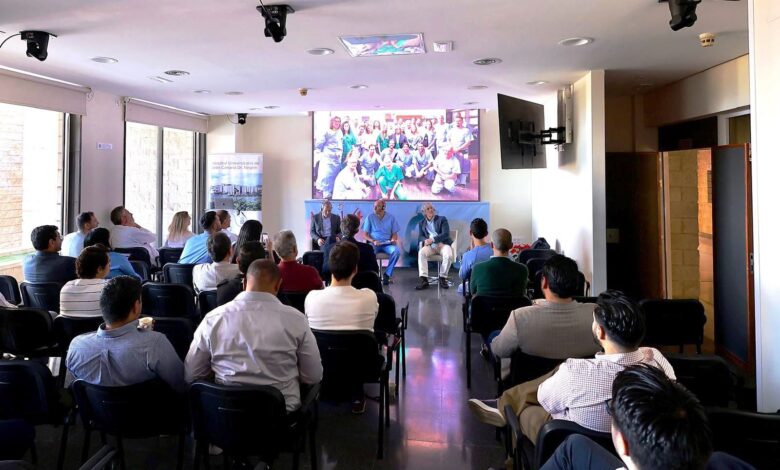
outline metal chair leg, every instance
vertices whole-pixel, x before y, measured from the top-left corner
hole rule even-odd
[[[81,462],[82,464],[86,462],[88,458],[89,454],[91,437],[91,431],[89,428],[85,428],[83,441],[82,448]]]
[[[318,466],[317,450],[316,441],[316,426],[311,422],[309,428],[309,438],[310,460],[310,465],[312,470],[317,470]]]
[[[384,416],[383,409],[385,397],[385,390],[384,386],[380,383],[379,389],[380,389],[379,403],[378,414],[378,430],[377,459],[383,459],[384,427]]]
[[[472,374],[471,365],[471,332],[466,332],[466,361],[467,383],[467,389],[470,389],[471,385],[471,372]]]
[[[177,470],[182,470],[183,468],[184,455],[185,445],[185,433],[181,432],[179,436],[178,442],[177,457]]]
[[[60,442],[60,447],[58,453],[57,466],[57,470],[62,470],[64,464],[67,448],[69,425],[67,418],[63,426]]]

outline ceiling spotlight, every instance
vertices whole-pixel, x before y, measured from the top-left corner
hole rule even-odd
[[[26,41],[27,45],[26,54],[29,57],[33,57],[41,61],[45,61],[48,55],[47,48],[48,48],[49,36],[58,37],[54,34],[42,31],[21,31],[20,34],[22,40]]]
[[[174,81],[167,78],[159,76],[150,76],[148,78],[159,83],[171,83]]]
[[[119,61],[116,58],[98,56],[90,59],[92,61],[105,64],[116,63]]]
[[[580,46],[587,45],[593,43],[594,39],[585,37],[572,37],[559,41],[558,45],[565,46]]]
[[[528,85],[537,86],[546,84],[548,83],[547,81],[539,80],[537,81],[530,81],[525,83]]]
[[[269,106],[265,106],[264,109],[269,110],[277,109],[280,107],[276,105],[267,105]]]
[[[697,20],[696,9],[701,0],[668,0],[669,9],[671,14],[671,18],[669,24],[673,31],[677,31],[685,27],[693,26]]]
[[[197,94],[210,94],[211,92],[211,90],[202,89],[200,90],[194,90],[193,92]]]
[[[174,76],[185,76],[190,75],[190,73],[186,71],[182,70],[170,70],[163,72],[167,75]]]
[[[502,62],[502,60],[498,58],[481,58],[483,59],[478,59],[473,61],[473,64],[478,65],[484,66],[485,65],[491,65],[498,64]]]
[[[355,85],[351,85],[350,88],[353,89],[360,90],[369,88],[368,87],[368,85],[362,84],[357,84]]]
[[[265,26],[264,33],[265,37],[272,37],[275,42],[281,42],[286,35],[286,16],[296,11],[290,6],[285,4],[264,6],[261,1],[261,5],[256,7],[257,11],[265,18]]]
[[[239,125],[245,125],[247,121],[247,113],[237,113],[237,120]]]
[[[334,50],[329,48],[312,48],[307,50],[306,51],[306,52],[312,55],[319,56],[330,55],[334,53]]]
[[[467,101],[469,102],[464,102],[463,105],[468,106],[470,106],[478,104],[478,102],[474,101]]]
[[[223,94],[230,96],[238,96],[243,95],[243,92],[239,91],[228,91]]]
[[[488,87],[484,85],[474,85],[466,87],[469,90],[480,90],[487,89]]]

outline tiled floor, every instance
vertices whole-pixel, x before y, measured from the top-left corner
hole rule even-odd
[[[420,292],[413,290],[417,280],[415,269],[396,270],[395,281],[388,289],[395,299],[399,310],[408,301],[410,306],[407,346],[407,378],[401,381],[399,396],[391,402],[390,415],[391,423],[385,437],[385,457],[382,461],[375,459],[377,404],[369,400],[366,414],[357,416],[351,414],[347,404],[321,403],[320,408],[320,423],[318,437],[319,469],[484,469],[503,466],[502,446],[495,438],[494,429],[478,422],[469,414],[466,403],[469,397],[492,397],[495,389],[490,368],[478,354],[478,337],[474,336],[472,391],[467,390],[465,384],[465,359],[460,304],[461,300],[454,287],[443,291],[439,297],[435,286]],[[175,469],[176,438],[160,438],[126,443],[128,469]],[[42,426],[38,428],[38,445],[40,468],[54,468],[60,430]],[[70,436],[66,469],[77,469],[82,435],[77,428]],[[292,468],[290,455],[283,455],[273,468]],[[192,443],[188,444],[185,468],[192,467]],[[309,455],[302,455],[300,468],[309,469]],[[213,457],[211,468],[221,468],[221,457]],[[367,395],[378,395],[376,387],[366,386]],[[97,448],[97,439],[93,439],[93,449]]]

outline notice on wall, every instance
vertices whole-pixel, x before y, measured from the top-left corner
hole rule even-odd
[[[233,224],[239,226],[247,219],[261,220],[262,212],[263,162],[263,154],[226,153],[222,154],[209,154],[207,160],[207,181],[209,189],[207,195],[207,210],[228,210],[233,216]]]

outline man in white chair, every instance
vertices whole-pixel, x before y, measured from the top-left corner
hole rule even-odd
[[[429,287],[428,274],[428,265],[429,257],[439,254],[442,258],[439,274],[439,285],[443,288],[449,288],[447,276],[453,257],[452,240],[450,236],[449,224],[446,217],[437,215],[432,203],[426,203],[421,207],[424,217],[420,222],[418,228],[418,243],[419,247],[418,256],[418,268],[420,279],[415,289],[420,291]]]

